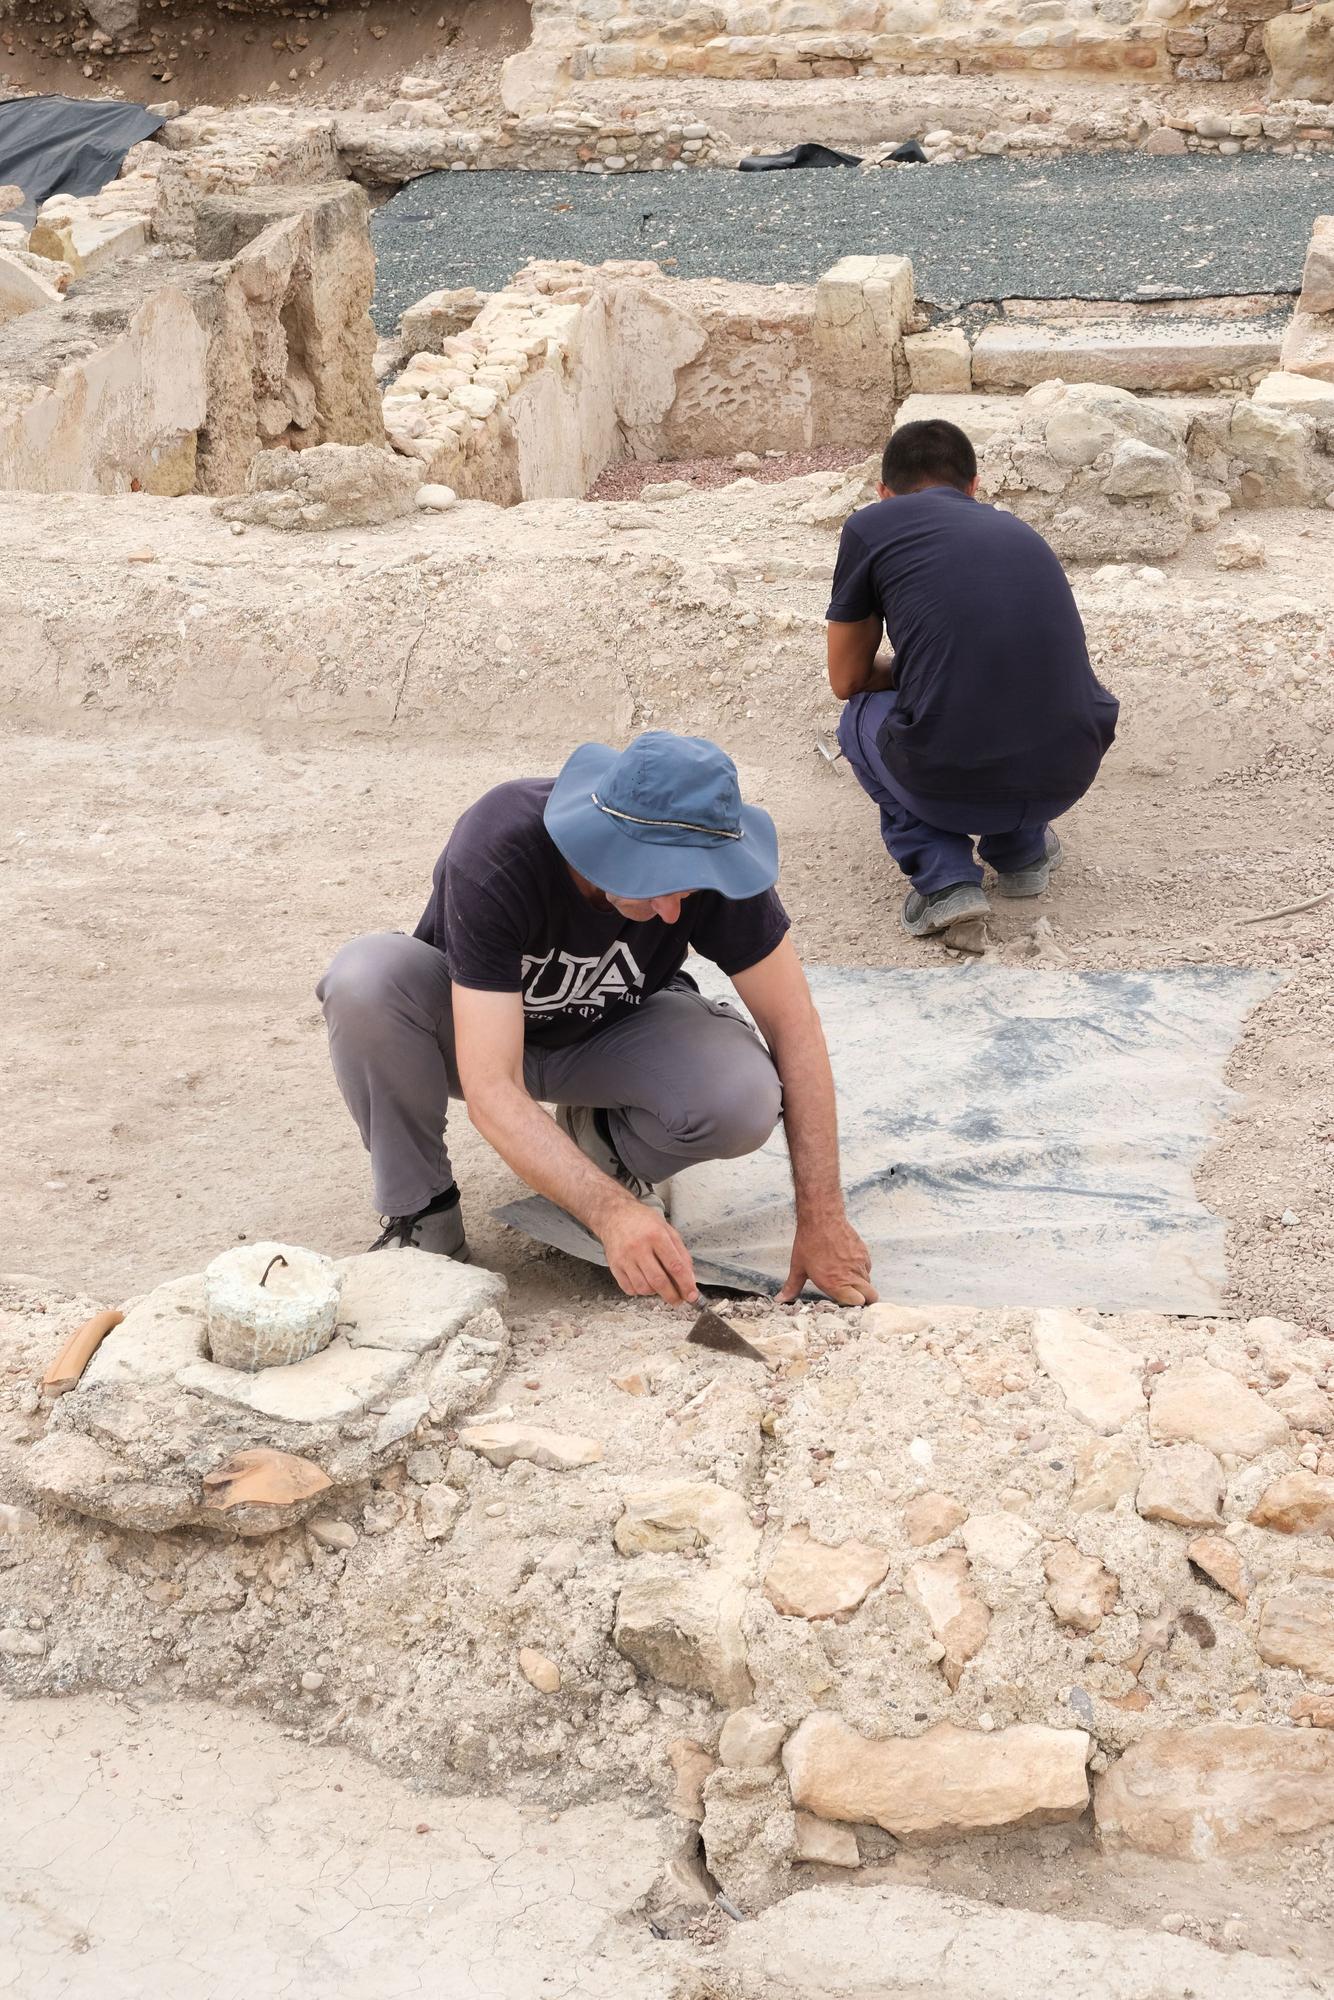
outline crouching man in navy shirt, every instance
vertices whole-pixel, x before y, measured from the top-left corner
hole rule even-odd
[[[742,802],[735,765],[714,743],[649,731],[621,752],[590,742],[574,752],[556,778],[519,779],[496,786],[462,814],[436,867],[432,895],[414,935],[378,932],[344,945],[319,984],[336,1078],[369,1152],[385,1230],[372,1249],[408,1247],[462,1258],[467,1254],[460,1200],[444,1138],[449,1102],[465,1100],[472,1123],[518,1175],[596,1233],[621,1289],[678,1303],[698,1297],[690,1257],[666,1213],[665,1183],[691,1163],[743,1156],[762,1147],[782,1114],[793,1173],[796,1225],[785,1300],[810,1283],[847,1306],[875,1301],[867,1249],[847,1218],[840,1178],[834,1087],[822,1030],[775,886],[779,870],[777,834],[767,813]],[[760,1031],[727,1004],[704,997],[681,969],[692,947],[729,977]]]
[[[1039,533],[1015,517],[976,500],[977,462],[968,436],[950,422],[933,420],[906,424],[893,434],[884,454],[879,501],[858,511],[845,523],[828,611],[828,675],[834,694],[846,702],[838,739],[862,786],[879,807],[884,845],[912,885],[903,907],[903,925],[912,936],[935,936],[988,913],[982,863],[992,867],[1002,897],[1034,897],[1044,892],[1062,849],[1051,824],[1087,792],[1114,737],[1119,706],[1091,670],[1081,619],[1060,561]],[[877,662],[882,630],[893,650],[891,660]]]

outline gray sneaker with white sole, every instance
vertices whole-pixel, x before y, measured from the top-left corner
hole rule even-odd
[[[998,873],[996,883],[997,893],[1011,899],[1032,898],[1043,894],[1049,886],[1051,871],[1060,864],[1063,857],[1060,840],[1054,830],[1048,826],[1045,837],[1045,852],[1023,868],[1009,873]]]
[[[987,917],[990,913],[990,905],[980,886],[973,883],[958,883],[924,896],[915,890],[909,892],[903,905],[902,920],[905,930],[914,937],[931,937],[947,932],[955,925]]]
[[[381,1218],[384,1225],[381,1235],[368,1248],[372,1251],[403,1248],[413,1248],[462,1262],[470,1261],[461,1205],[455,1189],[454,1200],[446,1205],[439,1205],[440,1199],[413,1215]]]

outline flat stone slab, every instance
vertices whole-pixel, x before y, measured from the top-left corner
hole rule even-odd
[[[1008,320],[986,327],[973,345],[972,378],[976,390],[1023,390],[1049,380],[1098,383],[1138,391],[1208,390],[1225,380],[1277,368],[1281,344],[1277,333],[1244,322],[1218,323],[1115,321],[1036,324]]]
[[[201,1360],[182,1369],[175,1378],[181,1388],[196,1391],[280,1420],[310,1423],[336,1421],[356,1416],[403,1378],[415,1358],[408,1352],[355,1347],[341,1337],[335,1337],[328,1347],[296,1364],[249,1373]]]
[[[483,1267],[459,1263],[415,1249],[366,1253],[335,1262],[343,1280],[336,1329],[353,1347],[399,1350],[416,1355],[437,1346],[459,1333],[467,1322],[488,1307],[500,1307],[507,1293],[505,1279]]]

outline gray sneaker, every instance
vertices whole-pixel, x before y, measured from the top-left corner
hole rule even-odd
[[[905,930],[914,937],[928,937],[947,932],[954,926],[986,918],[990,913],[990,905],[980,886],[973,883],[958,883],[924,896],[915,890],[909,892],[903,905],[902,920]]]
[[[1051,872],[1062,860],[1062,850],[1058,835],[1048,826],[1045,837],[1045,852],[1024,867],[1014,872],[997,874],[996,888],[1000,895],[1014,899],[1035,897],[1045,893],[1049,885]]]
[[[413,1248],[461,1262],[470,1261],[460,1200],[456,1199],[445,1207],[429,1206],[413,1215],[381,1218],[385,1225],[380,1236],[367,1248],[371,1251],[399,1248]]]
[[[633,1175],[616,1152],[595,1107],[556,1106],[555,1116],[558,1127],[599,1170],[615,1180],[640,1202],[656,1209],[666,1217],[670,1210],[670,1182],[656,1186]]]

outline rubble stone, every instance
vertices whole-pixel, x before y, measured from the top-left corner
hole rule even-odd
[[[1321,1534],[1334,1536],[1334,1480],[1299,1468],[1267,1486],[1249,1517],[1255,1525],[1285,1534]]]
[[[1048,1584],[1046,1598],[1058,1623],[1085,1634],[1093,1632],[1114,1606],[1119,1595],[1119,1581],[1095,1558],[1086,1556],[1070,1541],[1060,1541],[1043,1560]]]
[[[553,1694],[561,1690],[562,1676],[556,1663],[535,1649],[524,1647],[519,1649],[518,1664],[525,1679],[540,1693]]]
[[[732,1711],[724,1722],[719,1743],[719,1756],[723,1765],[734,1768],[766,1768],[777,1759],[786,1733],[783,1724],[766,1717],[759,1709],[748,1707]]]
[[[459,1444],[502,1469],[521,1460],[552,1470],[565,1471],[587,1466],[602,1459],[605,1450],[600,1440],[515,1422],[495,1422],[465,1427],[459,1434]]]
[[[1119,1437],[1105,1442],[1086,1442],[1079,1447],[1075,1460],[1075,1482],[1070,1501],[1071,1511],[1078,1514],[1114,1510],[1121,1498],[1135,1495],[1140,1483],[1142,1470],[1137,1454],[1127,1439]]]
[[[1297,1580],[1267,1597],[1261,1608],[1256,1644],[1260,1657],[1270,1665],[1292,1667],[1322,1682],[1334,1683],[1334,1580],[1314,1577]]]
[[[1037,1547],[1040,1537],[1030,1525],[1012,1513],[972,1513],[962,1528],[962,1539],[969,1558],[984,1562],[1003,1573],[1011,1572]]]
[[[1231,1374],[1195,1356],[1172,1366],[1157,1378],[1150,1406],[1149,1423],[1151,1436],[1160,1443],[1188,1442],[1203,1446],[1210,1452],[1252,1457],[1287,1441],[1291,1433],[1284,1417]]]
[[[963,1668],[984,1644],[990,1628],[992,1613],[973,1588],[969,1560],[962,1550],[952,1550],[938,1557],[920,1559],[907,1570],[903,1584],[908,1597],[925,1612],[936,1639],[944,1650],[941,1666],[951,1691],[958,1687]]]
[[[1251,1585],[1249,1574],[1234,1542],[1221,1535],[1205,1535],[1194,1538],[1187,1547],[1187,1556],[1191,1563],[1237,1601],[1244,1604],[1248,1601]]]
[[[1140,1737],[1096,1782],[1095,1817],[1101,1836],[1159,1856],[1198,1860],[1254,1850],[1274,1841],[1334,1825],[1334,1742],[1317,1731],[1299,1731],[1261,1724],[1210,1723],[1196,1727],[1159,1729]]]
[[[723,1568],[691,1574],[636,1572],[622,1586],[618,1598],[612,1641],[621,1653],[653,1680],[706,1694],[726,1709],[748,1706],[753,1693],[741,1623],[746,1601],[745,1592]]]
[[[760,1535],[750,1519],[749,1510],[742,1496],[722,1486],[705,1482],[668,1481],[630,1493],[614,1530],[615,1547],[625,1556],[711,1547],[721,1559],[737,1567],[747,1566],[759,1545]]]
[[[804,1524],[797,1524],[786,1532],[767,1570],[764,1583],[765,1595],[781,1614],[812,1619],[846,1616],[855,1610],[888,1573],[890,1557],[883,1551],[853,1539],[831,1546],[816,1540]]]
[[[696,1740],[679,1737],[668,1746],[668,1754],[675,1776],[675,1785],[668,1801],[669,1809],[677,1816],[695,1822],[702,1820],[704,1811],[703,1785],[716,1767],[716,1761]]]
[[[380,445],[322,444],[296,453],[287,449],[260,452],[252,462],[246,494],[215,503],[221,518],[246,524],[301,531],[381,525],[413,511],[421,468]]]
[[[867,1739],[831,1713],[810,1714],[785,1744],[783,1756],[794,1805],[827,1820],[875,1823],[901,1839],[945,1836],[998,1827],[1057,1822],[1078,1818],[1089,1802],[1085,1766],[1091,1743],[1086,1732],[1023,1724],[988,1734],[941,1723],[917,1738]]]
[[[1145,1407],[1138,1360],[1113,1336],[1068,1312],[1046,1309],[1034,1313],[1033,1346],[1038,1365],[1055,1382],[1070,1409],[1092,1428],[1105,1436],[1117,1432]]]
[[[904,1510],[904,1528],[907,1539],[914,1547],[923,1547],[940,1540],[951,1533],[967,1519],[967,1509],[951,1495],[935,1492],[926,1492],[913,1499]]]
[[[1220,1520],[1225,1487],[1224,1471],[1216,1458],[1201,1445],[1192,1443],[1162,1448],[1151,1453],[1136,1495],[1137,1510],[1144,1518],[1165,1520],[1186,1527],[1209,1527]]]

